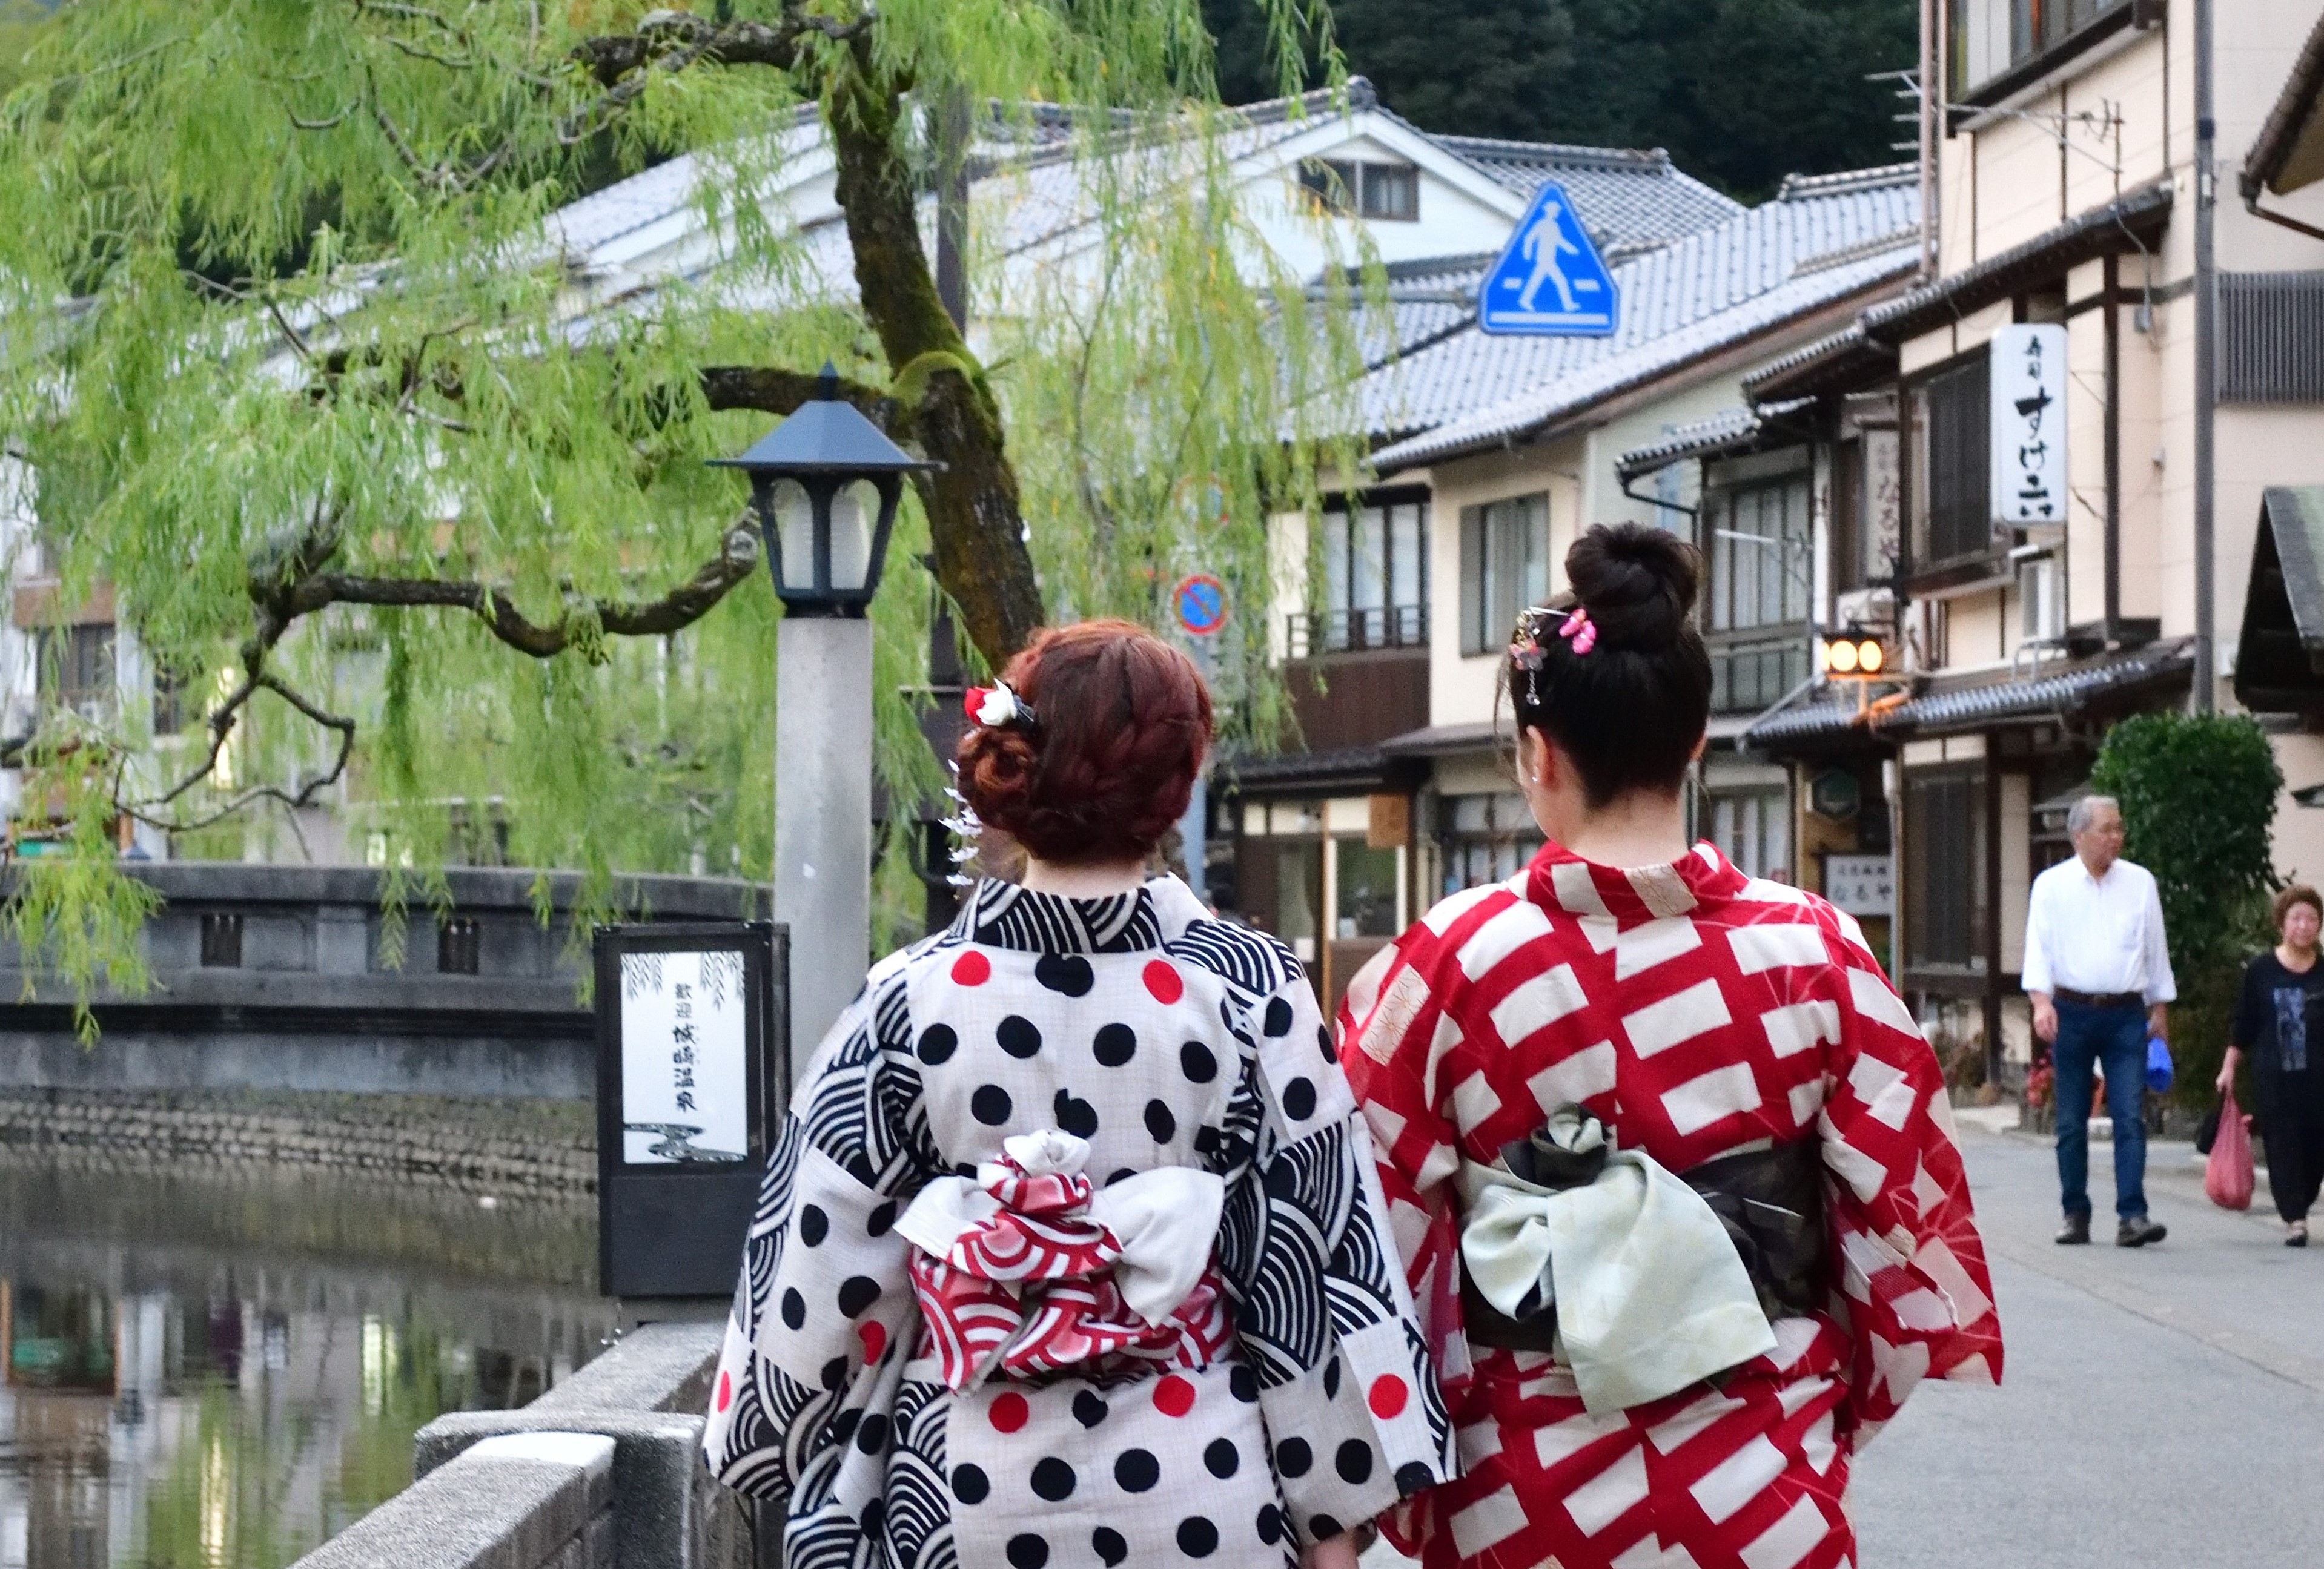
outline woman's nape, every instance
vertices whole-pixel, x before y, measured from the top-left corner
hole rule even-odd
[[[1626,791],[1600,806],[1591,806],[1584,782],[1570,754],[1537,726],[1526,728],[1519,735],[1517,761],[1519,785],[1533,817],[1549,840],[1586,861],[1617,868],[1673,863],[1688,851],[1683,791],[1642,788]]]
[[[1075,899],[1097,899],[1138,891],[1147,881],[1146,859],[1071,863],[1048,861],[1028,854],[1020,882],[1030,891]]]

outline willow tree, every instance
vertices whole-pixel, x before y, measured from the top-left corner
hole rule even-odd
[[[85,0],[58,16],[0,115],[0,428],[61,578],[53,606],[113,593],[123,649],[173,701],[42,716],[14,834],[64,852],[18,862],[12,921],[74,975],[130,982],[140,891],[113,871],[114,829],[130,820],[164,827],[188,850],[296,826],[299,808],[327,804],[420,888],[490,818],[512,863],[585,868],[600,891],[617,870],[764,870],[770,852],[773,603],[734,477],[705,467],[798,406],[828,357],[857,407],[945,467],[908,503],[874,614],[883,695],[919,682],[929,615],[947,605],[976,660],[999,664],[1048,616],[1157,613],[1173,574],[1200,564],[1264,605],[1266,512],[1309,499],[1316,469],[1307,423],[1353,361],[1342,318],[1267,262],[1228,168],[1240,122],[1218,109],[1198,0],[730,0],[693,12],[607,0]],[[1061,199],[1084,236],[1056,276],[973,267],[982,359],[942,305],[924,233],[931,190],[963,125],[1001,183],[1075,171]],[[609,298],[574,278],[557,215],[578,197],[683,153],[718,263]],[[807,157],[830,159],[853,286],[820,287],[807,241],[768,196]],[[1277,722],[1254,614],[1224,659],[1231,724],[1262,735]],[[880,719],[882,776],[907,797],[936,782],[907,700],[889,696]],[[1305,0],[1252,0],[1280,40],[1313,34]]]

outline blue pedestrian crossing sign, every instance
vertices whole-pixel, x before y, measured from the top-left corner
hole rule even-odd
[[[1545,182],[1515,230],[1503,254],[1480,286],[1479,326],[1489,334],[1549,336],[1609,336],[1615,331],[1618,309],[1618,291],[1561,186]]]

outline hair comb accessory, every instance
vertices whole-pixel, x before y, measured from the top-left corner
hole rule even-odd
[[[1577,657],[1589,654],[1596,643],[1598,629],[1583,606],[1564,614],[1564,623],[1560,629],[1560,637],[1572,641],[1572,651]]]
[[[1030,706],[1024,703],[1006,683],[996,683],[992,688],[970,688],[965,693],[964,706],[966,715],[977,725],[987,728],[1000,727],[1021,722],[1028,730],[1038,725],[1038,718]]]

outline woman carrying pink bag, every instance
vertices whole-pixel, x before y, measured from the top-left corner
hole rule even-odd
[[[2324,897],[2307,885],[2293,885],[2276,896],[2272,910],[2282,941],[2250,962],[2218,1084],[2224,1100],[2219,1126],[2207,1172],[2207,1191],[2216,1203],[2236,1210],[2247,1206],[2255,1182],[2246,1121],[2239,1112],[2232,1091],[2236,1072],[2246,1052],[2250,1054],[2261,1134],[2266,1149],[2270,1193],[2286,1226],[2285,1246],[2304,1247],[2308,1241],[2307,1216],[2324,1181],[2324,1064],[2316,1059],[2324,1050],[2324,968],[2318,965],[2319,931],[2324,929]]]

